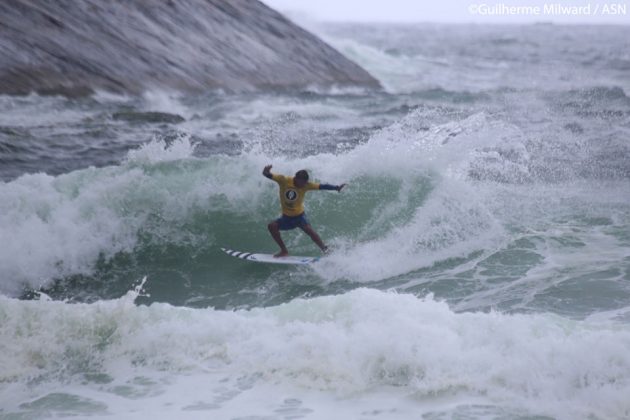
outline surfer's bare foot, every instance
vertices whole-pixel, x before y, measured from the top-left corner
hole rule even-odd
[[[282,250],[275,254],[274,253],[274,257],[278,258],[280,257],[284,257],[289,255],[287,250]]]
[[[324,255],[329,254],[330,250],[328,247],[329,246],[324,246],[321,250]]]

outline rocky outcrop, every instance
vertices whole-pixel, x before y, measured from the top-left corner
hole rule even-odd
[[[354,85],[378,87],[378,82],[365,71],[316,37],[257,0],[20,0],[0,1],[0,94],[26,94],[33,91],[42,94],[85,95],[97,90],[136,94],[148,89],[158,88],[188,92],[199,92],[218,88],[230,91],[249,91],[261,89],[289,89],[307,86]]]

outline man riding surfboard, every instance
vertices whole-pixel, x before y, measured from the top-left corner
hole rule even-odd
[[[334,185],[309,182],[309,176],[307,170],[300,170],[292,177],[276,174],[270,172],[272,165],[266,165],[263,171],[264,176],[278,183],[279,187],[279,194],[282,211],[281,217],[269,223],[268,228],[273,238],[280,247],[280,251],[273,256],[278,257],[283,257],[288,255],[288,251],[282,239],[280,232],[282,230],[289,230],[299,227],[318,245],[324,254],[328,249],[319,236],[313,229],[306,218],[303,204],[305,193],[312,190],[334,190],[340,192],[346,184]]]

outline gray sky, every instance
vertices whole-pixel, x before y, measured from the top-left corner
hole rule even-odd
[[[630,0],[488,0],[371,0],[261,0],[265,3],[281,12],[309,17],[316,20],[330,21],[438,22],[512,23],[554,22],[559,23],[595,23],[630,24]]]

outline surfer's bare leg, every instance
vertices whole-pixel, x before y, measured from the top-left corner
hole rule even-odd
[[[301,228],[319,247],[324,253],[328,251],[328,247],[325,245],[317,233],[313,229],[310,224],[306,224],[306,225],[301,226]]]
[[[268,229],[271,235],[276,242],[280,247],[280,252],[276,253],[273,257],[280,257],[288,255],[288,251],[282,239],[279,228],[278,222],[274,221],[268,224]]]

